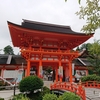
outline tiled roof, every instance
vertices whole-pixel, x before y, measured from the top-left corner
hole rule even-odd
[[[23,64],[21,63],[27,64],[26,60],[24,58],[23,59],[21,55],[12,55],[12,58],[10,63],[11,65],[16,64]],[[90,63],[87,58],[77,58],[73,60],[73,64],[74,62],[76,66],[90,66]],[[7,64],[7,62],[9,55],[0,55],[0,64]]]
[[[75,32],[71,30],[70,26],[59,25],[46,23],[33,21],[27,20],[23,20],[22,25],[22,27],[30,29],[34,30],[32,29],[36,30],[47,31],[52,32],[56,32],[66,34],[70,34],[68,33],[73,34],[74,34],[78,35],[76,34],[81,35],[87,35],[85,33],[81,33]]]
[[[11,66],[13,64],[22,64],[22,63],[26,64],[26,62],[24,58],[23,59],[21,55],[12,55],[12,57],[10,62]],[[7,64],[7,61],[9,57],[9,55],[0,55],[0,64]]]

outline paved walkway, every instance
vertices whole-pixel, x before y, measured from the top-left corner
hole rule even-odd
[[[9,100],[14,94],[14,90],[2,90],[4,91],[0,91],[0,97],[6,99],[4,100]],[[16,89],[15,94],[19,94],[20,93],[18,89],[17,91]]]
[[[85,88],[86,94],[86,98],[87,96],[86,100],[100,100],[100,89],[92,88]]]
[[[9,100],[14,94],[14,90],[2,90],[4,91],[0,91],[0,97],[6,99],[4,100]],[[44,81],[44,86],[46,86],[50,88],[50,84],[54,83],[51,81]],[[19,94],[20,93],[18,89],[16,89],[15,94]]]
[[[90,88],[85,88],[86,92],[86,98],[87,96],[86,100],[100,100],[100,89]],[[14,90],[2,90],[4,91],[0,91],[0,97],[5,98],[5,100],[9,100],[9,96],[10,97],[14,95]],[[44,84],[44,86],[50,87],[50,84],[54,82],[49,81],[45,81]],[[16,94],[20,93],[18,89],[17,89],[15,93]]]

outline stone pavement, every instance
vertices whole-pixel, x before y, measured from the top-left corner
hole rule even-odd
[[[0,91],[0,97],[6,99],[4,100],[9,100],[14,94],[14,90],[4,90]],[[19,94],[20,93],[18,89],[15,91],[15,94]]]
[[[100,100],[100,89],[92,88],[85,88],[86,94],[86,98],[87,96],[86,100]]]
[[[9,100],[14,94],[14,90],[4,90],[0,91],[0,97],[6,99],[4,100]],[[46,86],[50,88],[50,84],[54,83],[51,81],[44,81],[44,86]],[[19,94],[20,93],[18,89],[16,89],[15,94]]]
[[[85,88],[86,94],[86,98],[87,96],[86,100],[100,100],[100,89],[92,88]],[[14,90],[2,90],[4,91],[0,91],[0,97],[5,98],[5,100],[9,100],[10,97],[14,95]],[[46,86],[50,88],[50,84],[54,83],[51,81],[44,81],[44,86]],[[20,93],[18,89],[17,88],[15,94],[16,94]]]
[[[50,85],[54,82],[52,81],[44,81],[44,86],[48,86],[46,87],[50,88]]]

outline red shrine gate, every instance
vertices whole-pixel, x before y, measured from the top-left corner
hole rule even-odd
[[[43,67],[51,66],[52,68],[55,72],[55,79],[56,83],[58,81],[62,82],[63,74],[65,77],[69,77],[69,80],[71,83],[73,78],[72,73],[72,63],[73,59],[74,59],[80,55],[78,52],[71,50],[87,40],[88,39],[93,36],[93,34],[89,35],[87,35],[83,33],[77,33],[72,31],[69,26],[65,26],[49,24],[37,22],[25,20],[22,23],[22,25],[17,25],[10,22],[8,22],[9,29],[13,44],[15,47],[19,47],[21,50],[21,56],[25,58],[27,62],[26,75],[27,76],[31,75],[30,74],[30,69],[33,65],[35,67],[37,71],[37,75],[40,77],[42,77],[42,73]]]

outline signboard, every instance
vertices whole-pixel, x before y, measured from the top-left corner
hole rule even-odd
[[[4,70],[3,78],[17,78],[18,74],[18,70]]]
[[[23,74],[23,70],[21,69],[17,70],[4,70],[4,73],[3,78],[12,78],[17,79],[16,82],[20,82],[22,79]]]

